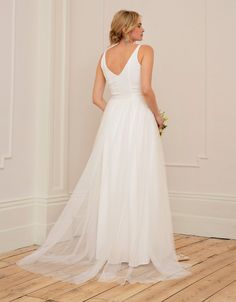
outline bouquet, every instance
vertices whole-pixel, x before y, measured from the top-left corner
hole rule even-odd
[[[161,136],[163,131],[167,126],[167,122],[168,118],[166,114],[165,115],[165,111],[160,111],[160,113],[164,121],[163,124],[164,125],[160,128],[159,126],[159,132]]]

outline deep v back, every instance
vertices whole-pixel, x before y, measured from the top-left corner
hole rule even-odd
[[[138,51],[142,44],[138,44],[129,57],[121,72],[118,74],[116,74],[109,69],[106,63],[106,54],[107,50],[119,43],[116,43],[105,50],[102,57],[101,62],[101,66],[106,80],[112,97],[124,97],[132,95],[142,95],[141,90],[141,84],[140,80],[141,66],[138,60]]]
[[[107,64],[107,60],[106,55],[107,57],[107,51],[109,48],[107,49],[106,50],[104,56],[104,62],[106,66],[107,69],[116,76],[120,76],[125,69],[132,57],[135,53],[137,49],[139,46],[138,44],[132,52],[125,64],[122,69],[119,73],[120,74],[118,74],[114,72],[109,68]],[[112,47],[109,47],[111,48],[115,45],[112,45]],[[116,45],[118,44],[114,44]]]

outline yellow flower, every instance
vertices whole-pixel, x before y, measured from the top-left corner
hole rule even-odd
[[[167,126],[167,123],[168,117],[165,113],[165,111],[160,111],[161,115],[163,119],[163,124],[162,128],[159,128],[159,132],[161,136],[163,131]]]

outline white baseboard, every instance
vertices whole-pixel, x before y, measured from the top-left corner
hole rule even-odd
[[[29,245],[36,244],[42,244],[46,237],[50,229],[55,222],[60,213],[69,199],[70,194],[50,197],[30,197],[19,199],[0,202],[0,253],[5,252]],[[178,233],[203,236],[236,239],[236,196],[191,193],[175,192],[170,192],[170,199],[173,221],[174,232]]]
[[[46,237],[50,229],[55,222],[61,211],[64,207],[69,198],[69,195],[59,195],[61,196],[45,197],[30,197],[0,202],[0,253],[5,252],[33,244],[42,244]]]
[[[174,232],[201,236],[236,239],[236,196],[230,195],[222,195],[204,194],[194,193],[172,192],[170,194],[170,199],[173,221]]]
[[[174,232],[177,233],[190,235],[194,235],[210,237],[225,238],[232,239],[236,239],[236,220],[230,219],[224,219],[217,217],[209,217],[205,216],[189,215],[178,213],[173,213],[173,220]]]

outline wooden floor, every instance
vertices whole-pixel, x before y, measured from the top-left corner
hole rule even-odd
[[[184,301],[195,302],[236,302],[236,240],[228,240],[195,236],[188,236],[179,234],[175,234],[175,242],[178,253],[182,253],[191,257],[187,262],[192,264],[192,275],[179,279],[160,282],[153,284],[128,284],[123,286],[115,283],[109,283],[90,281],[83,285],[79,285],[58,281],[50,277],[45,277],[41,275],[28,272],[15,265],[15,261],[34,251],[38,246],[32,246],[15,250],[0,255],[0,302],[12,301],[23,302],[78,302],[82,301],[97,302],[113,301],[144,302],[157,302],[161,301],[174,302],[180,302]]]

